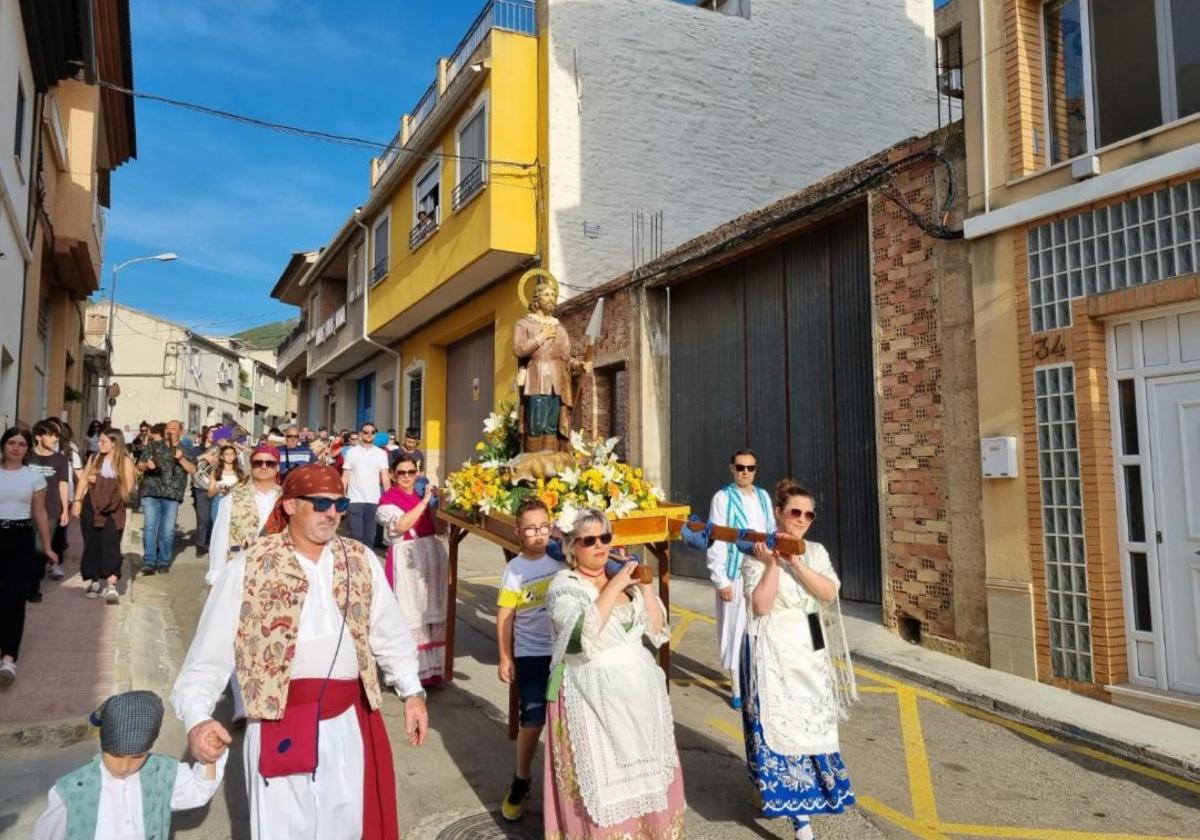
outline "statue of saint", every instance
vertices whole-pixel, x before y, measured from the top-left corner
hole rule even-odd
[[[530,311],[514,327],[514,351],[518,361],[518,390],[519,394],[518,425],[522,453],[570,451],[571,413],[574,405],[572,375],[575,369],[589,370],[591,364],[572,361],[570,336],[554,315],[558,297],[558,282],[546,270],[534,269],[522,277],[517,292]],[[525,290],[529,280],[536,280],[531,297]]]

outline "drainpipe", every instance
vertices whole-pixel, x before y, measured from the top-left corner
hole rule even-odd
[[[980,74],[981,78],[980,93],[980,104],[982,120],[982,144],[984,207],[984,214],[990,212],[990,159],[988,155],[988,136],[987,91],[988,82],[987,73],[987,51],[985,41],[985,0],[978,0],[980,63]]]
[[[366,342],[394,356],[395,362],[393,397],[394,403],[393,407],[394,411],[393,420],[399,433],[402,428],[399,418],[402,369],[401,356],[400,352],[377,342],[370,337],[368,329],[369,295],[369,282],[366,274],[367,270],[366,259],[361,269],[364,273],[363,280],[362,306],[363,312],[363,337]],[[364,231],[364,257],[370,253],[369,227],[361,220],[362,210],[361,206],[355,208],[355,222]]]

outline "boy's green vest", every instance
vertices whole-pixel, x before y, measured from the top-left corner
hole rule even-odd
[[[91,840],[95,837],[102,784],[101,758],[98,754],[91,763],[69,773],[58,780],[55,787],[68,811],[66,840]],[[170,806],[179,764],[176,759],[151,753],[138,773],[142,794],[143,824],[146,840],[167,840],[170,832],[171,812]]]

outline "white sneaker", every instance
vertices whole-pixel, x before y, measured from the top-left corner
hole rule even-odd
[[[0,662],[0,686],[8,687],[15,681],[16,673],[16,668],[15,663],[7,661]]]
[[[48,573],[49,577],[54,580],[61,580],[66,576],[61,567],[61,563],[51,568]]]
[[[111,605],[115,605],[119,603],[119,594],[115,586],[110,583],[104,590],[103,595],[107,604]]]
[[[812,829],[811,824],[807,824],[795,830],[795,836],[796,840],[815,840],[815,836]]]
[[[91,581],[88,586],[85,592],[85,597],[93,599],[97,598],[101,590],[101,585],[99,581]]]

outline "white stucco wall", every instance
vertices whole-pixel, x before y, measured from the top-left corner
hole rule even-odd
[[[27,262],[22,245],[27,225],[33,138],[36,128],[34,83],[26,45],[19,0],[0,0],[0,142],[0,252],[5,256],[0,261],[0,298],[7,303],[0,310],[0,420],[6,428],[15,421],[17,413],[17,383],[20,366],[21,325],[23,292]],[[19,160],[13,155],[18,79],[24,92],[23,155]]]
[[[663,251],[743,213],[776,200],[907,137],[936,128],[934,14],[930,0],[753,0],[749,20],[661,0],[548,0],[550,148],[549,155],[550,268],[563,283],[587,288],[631,269],[631,217],[635,210],[663,211]]]

